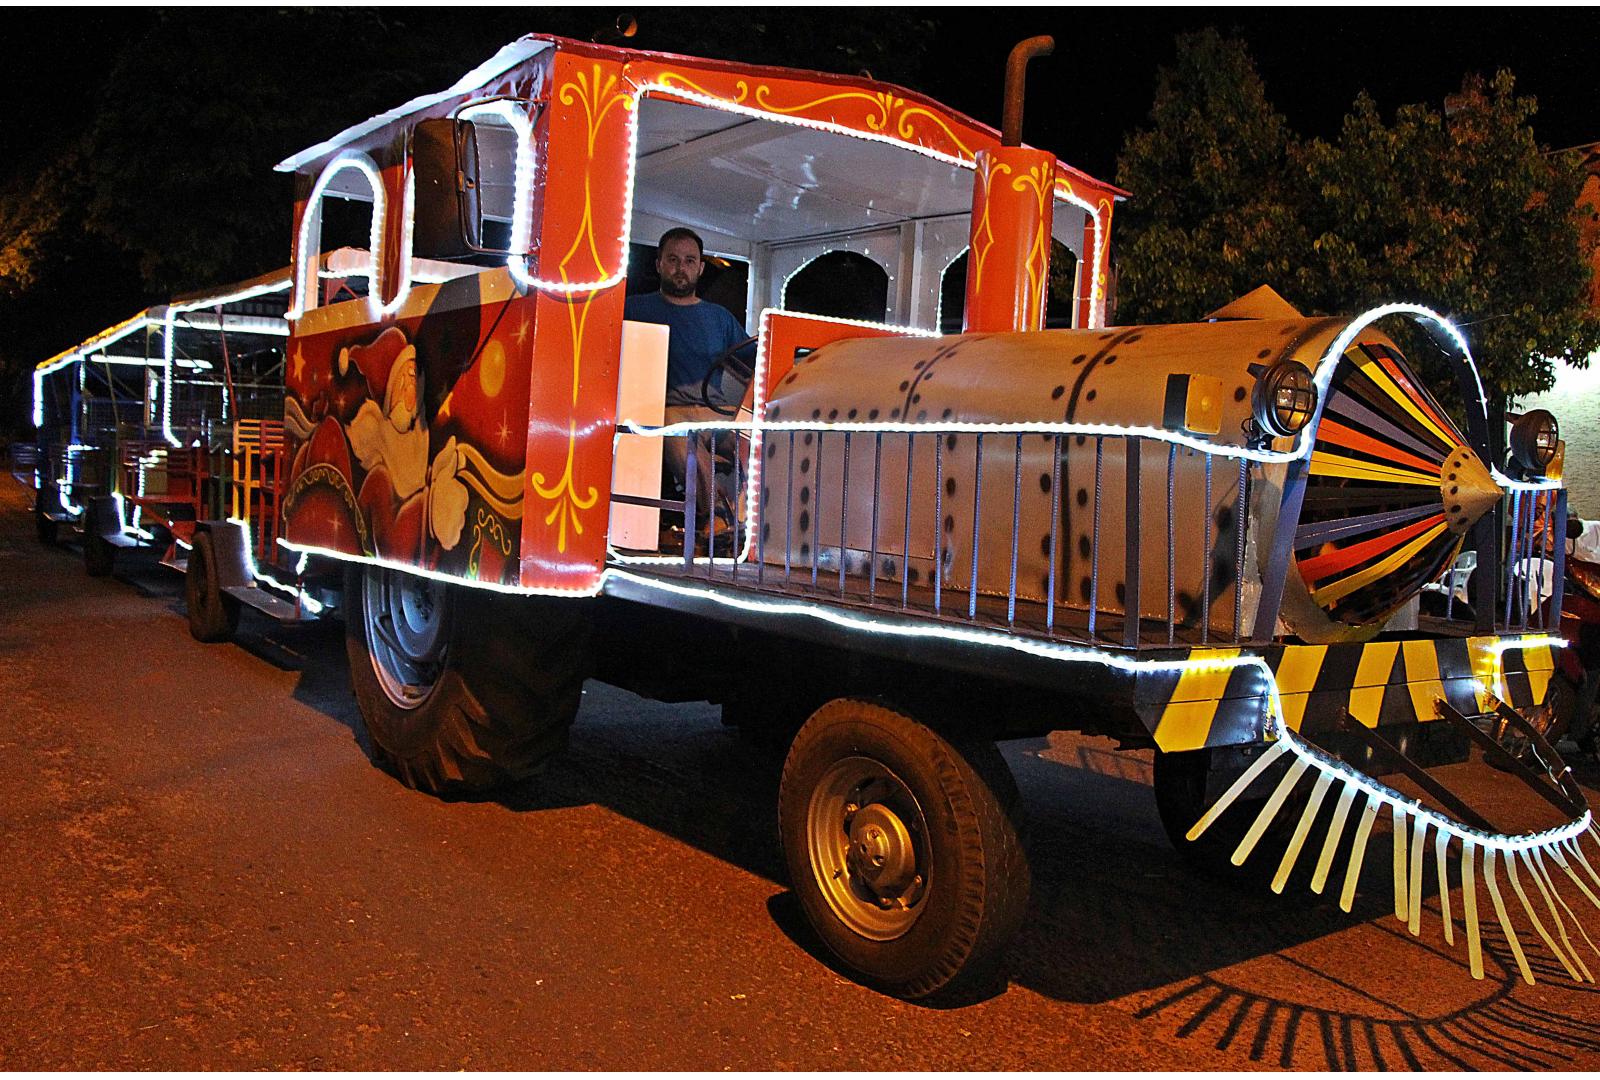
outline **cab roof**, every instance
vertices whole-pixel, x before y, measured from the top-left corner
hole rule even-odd
[[[341,151],[385,143],[396,138],[421,119],[449,115],[464,102],[502,92],[535,71],[535,63],[545,53],[552,50],[628,63],[636,60],[674,63],[693,70],[763,75],[876,94],[889,93],[986,138],[986,148],[999,145],[999,131],[923,95],[890,83],[813,71],[704,59],[676,54],[617,48],[549,35],[529,34],[505,46],[444,90],[423,95],[352,126],[338,134],[282,160],[276,167],[277,171],[316,174]],[[1129,193],[1057,159],[1058,174],[1085,182],[1120,200]],[[741,105],[741,111],[760,112]],[[774,112],[772,119],[784,119]]]

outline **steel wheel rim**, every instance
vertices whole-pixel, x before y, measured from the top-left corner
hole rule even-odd
[[[449,595],[444,585],[424,578],[385,569],[370,568],[363,573],[363,619],[369,656],[380,687],[391,703],[402,709],[416,709],[430,697],[443,671],[448,647]]]
[[[807,809],[807,841],[811,871],[820,891],[839,920],[852,931],[869,940],[890,941],[905,935],[921,915],[928,892],[931,864],[926,819],[911,789],[889,768],[872,758],[852,755],[831,765],[814,788]]]

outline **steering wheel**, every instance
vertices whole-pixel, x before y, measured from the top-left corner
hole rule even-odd
[[[729,347],[709,367],[700,385],[699,397],[702,405],[721,416],[733,418],[737,416],[740,408],[738,403],[727,404],[714,402],[711,396],[712,379],[721,371],[733,375],[738,381],[747,383],[753,378],[754,370],[735,354],[758,340],[753,335]]]

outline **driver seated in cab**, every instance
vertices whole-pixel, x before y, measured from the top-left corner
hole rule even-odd
[[[726,421],[743,398],[744,386],[723,386],[716,377],[707,385],[707,375],[722,357],[731,353],[749,364],[753,362],[754,346],[744,328],[726,308],[700,298],[696,292],[704,266],[703,241],[689,228],[671,228],[660,237],[655,266],[661,282],[658,291],[627,297],[623,317],[628,320],[669,326],[665,424]],[[688,439],[667,438],[663,447],[668,471],[678,485],[685,480]],[[702,493],[711,490],[713,466],[708,439],[702,437],[697,453],[697,482]],[[730,411],[719,413],[713,406],[719,405]]]

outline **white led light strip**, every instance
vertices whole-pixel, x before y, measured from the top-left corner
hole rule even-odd
[[[293,597],[306,612],[313,616],[319,615],[324,609],[322,603],[304,592],[304,590],[280,581],[273,576],[260,571],[254,559],[252,529],[248,520],[230,517],[226,520],[231,524],[242,527],[245,537],[244,548],[247,570],[253,580]],[[302,574],[304,566],[303,558],[296,572]]]
[[[64,447],[64,483],[57,485],[58,502],[62,509],[76,518],[84,513],[84,507],[71,503],[68,493],[75,484],[75,471],[73,453],[92,451],[96,448],[85,444],[72,443]]]
[[[1261,674],[1267,693],[1267,724],[1272,739],[1287,743],[1294,753],[1320,768],[1344,772],[1375,800],[1400,807],[1453,836],[1472,839],[1480,845],[1510,850],[1530,840],[1568,839],[1583,831],[1590,819],[1589,814],[1561,828],[1518,837],[1487,833],[1454,822],[1421,806],[1419,802],[1348,768],[1302,741],[1285,722],[1275,674],[1264,658],[1252,655],[1164,660],[1142,660],[1094,648],[1049,642],[976,628],[890,623],[831,606],[783,599],[754,598],[729,591],[658,579],[615,568],[606,570],[605,578],[685,597],[708,600],[727,607],[759,614],[804,616],[861,632],[908,638],[933,638],[999,648],[1070,663],[1090,663],[1129,673],[1192,672],[1252,669]],[[1562,639],[1542,636],[1502,641],[1499,651],[1566,644]]]
[[[174,395],[173,373],[175,352],[175,340],[178,316],[188,312],[217,307],[279,292],[291,286],[291,280],[286,278],[267,282],[232,293],[169,305],[163,320],[162,436],[172,447],[182,446],[181,442],[174,434],[171,427],[172,402]]]
[[[1535,877],[1563,941],[1572,948],[1552,896],[1575,922],[1577,917],[1555,889],[1555,876],[1544,864],[1547,855],[1598,909],[1600,901],[1574,870],[1579,865],[1600,885],[1579,843],[1584,835],[1600,843],[1589,809],[1559,828],[1519,835],[1490,833],[1459,824],[1334,759],[1299,738],[1286,724],[1275,674],[1262,656],[1201,657],[1172,661],[1142,661],[1094,649],[1030,640],[990,631],[925,625],[886,623],[847,611],[808,603],[754,598],[610,569],[605,578],[760,614],[808,616],[856,631],[904,637],[934,637],[1013,650],[1070,663],[1090,663],[1130,673],[1214,671],[1248,668],[1258,672],[1265,687],[1268,748],[1187,834],[1192,842],[1277,759],[1290,754],[1295,760],[1233,854],[1233,863],[1242,865],[1291,792],[1309,770],[1317,780],[1271,886],[1280,893],[1299,858],[1325,796],[1333,791],[1337,805],[1310,888],[1321,893],[1356,795],[1365,795],[1339,903],[1349,911],[1373,822],[1386,807],[1393,818],[1395,913],[1416,937],[1420,932],[1422,870],[1431,828],[1440,895],[1448,898],[1448,846],[1455,840],[1461,847],[1458,875],[1469,899],[1465,911],[1469,966],[1474,978],[1484,978],[1474,876],[1479,866],[1495,902],[1499,924],[1512,944],[1524,981],[1534,983],[1495,883],[1495,864],[1498,855],[1536,929],[1576,981],[1583,962],[1574,967],[1545,931],[1515,876],[1518,861]],[[1530,637],[1502,642],[1498,651],[1561,644],[1560,638]],[[1447,943],[1453,943],[1453,924],[1446,905],[1442,916]]]
[[[44,426],[43,392],[44,377],[59,371],[75,362],[82,362],[93,354],[101,351],[130,334],[155,324],[145,311],[114,327],[35,367],[33,375],[33,427],[38,428]]]
[[[1315,429],[1309,425],[1296,436],[1293,448],[1287,451],[1259,450],[1248,447],[1218,444],[1178,432],[1148,426],[1037,421],[997,422],[970,422],[948,421],[917,423],[844,422],[755,420],[747,422],[729,421],[699,421],[649,427],[631,422],[619,426],[631,434],[667,437],[696,431],[723,430],[749,432],[792,430],[904,433],[931,432],[1033,434],[1063,434],[1134,437],[1183,446],[1217,456],[1267,463],[1285,463],[1309,456],[1315,440]],[[1463,360],[1477,372],[1470,353],[1456,328],[1442,316],[1418,305],[1392,304],[1370,310],[1349,323],[1317,363],[1315,380],[1320,396],[1326,396],[1338,363],[1360,332],[1378,319],[1395,314],[1407,314],[1431,321],[1445,330],[1462,350]],[[1549,490],[1561,487],[1559,481],[1548,479],[1529,482],[1513,480],[1492,469],[1496,481],[1506,490]],[[936,337],[941,335],[911,328],[864,324],[909,335]]]
[[[380,303],[381,280],[381,256],[386,200],[380,169],[368,155],[356,152],[348,152],[332,160],[323,170],[314,184],[301,219],[297,247],[296,284],[290,309],[286,316],[290,321],[298,320],[312,305],[308,294],[317,277],[310,272],[311,263],[320,258],[321,203],[333,178],[343,171],[354,170],[365,176],[373,193],[373,207],[369,241],[370,265],[366,276],[370,282],[368,301],[375,306]],[[310,243],[313,226],[318,232],[318,244],[314,256]]]
[[[524,253],[531,243],[530,205],[535,162],[532,123],[509,99],[469,106],[460,113],[463,117],[480,110],[504,117],[518,133],[518,145],[514,192],[513,251],[507,262],[513,277],[523,289],[567,293],[595,292],[610,288],[625,280],[635,198],[640,104],[645,96],[656,93],[694,102],[708,108],[794,126],[805,127],[905,149],[971,171],[975,163],[930,148],[828,122],[772,113],[667,84],[648,82],[635,87],[628,111],[627,175],[621,233],[618,241],[617,270],[602,279],[574,282],[534,276]],[[1054,195],[1084,209],[1094,222],[1096,272],[1104,245],[1099,210],[1058,185]],[[1091,300],[1091,329],[1099,307]]]
[[[598,595],[605,576],[603,571],[596,577],[593,585],[568,587],[535,587],[505,584],[498,582],[468,579],[462,577],[377,557],[353,554],[314,545],[302,544],[279,538],[275,543],[284,549],[307,556],[318,556],[346,562],[400,572],[450,584],[512,595],[533,596],[559,596],[579,598]],[[587,563],[584,568],[593,569]]]
[[[1066,201],[1084,210],[1093,224],[1092,262],[1089,268],[1090,289],[1089,302],[1089,315],[1085,329],[1097,329],[1104,325],[1104,309],[1100,278],[1104,239],[1101,218],[1098,209],[1077,195],[1062,183],[1058,183],[1054,192],[1056,199]]]

